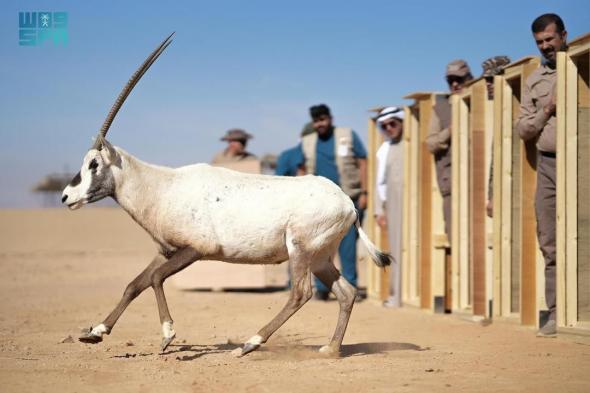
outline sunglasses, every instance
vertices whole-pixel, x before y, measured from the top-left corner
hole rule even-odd
[[[391,121],[386,123],[381,123],[380,126],[383,130],[387,130],[389,127],[394,128],[398,127],[399,122],[395,121]]]
[[[446,79],[448,84],[451,85],[456,82],[456,83],[461,84],[463,83],[465,79],[464,77],[454,76],[448,76]]]

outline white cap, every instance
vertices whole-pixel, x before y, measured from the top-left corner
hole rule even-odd
[[[399,107],[391,106],[392,107],[387,107],[381,110],[376,118],[377,122],[382,123],[392,118],[395,118],[403,120],[404,118],[404,112],[403,108]]]

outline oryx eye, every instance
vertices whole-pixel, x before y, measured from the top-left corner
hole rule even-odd
[[[96,159],[92,159],[92,160],[89,164],[88,169],[91,170],[95,170],[98,166],[98,161],[97,163]]]

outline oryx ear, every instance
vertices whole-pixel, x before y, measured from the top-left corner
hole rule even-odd
[[[101,152],[104,160],[107,165],[112,165],[118,163],[120,158],[118,153],[112,144],[105,139],[103,137],[101,146],[102,146]]]

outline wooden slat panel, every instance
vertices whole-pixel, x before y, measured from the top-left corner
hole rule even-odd
[[[427,148],[425,141],[428,134],[433,107],[433,103],[432,99],[420,101],[419,105],[420,115],[420,154],[421,158],[420,163],[420,190],[419,194],[420,210],[420,307],[429,309],[432,307],[431,294],[431,264],[432,242],[432,205],[431,194],[434,164],[432,156]]]
[[[502,315],[502,261],[503,245],[502,241],[503,187],[503,165],[502,130],[503,86],[504,82],[501,77],[495,77],[494,84],[494,92],[495,90],[493,113],[494,119],[493,142],[493,189],[494,193],[493,204],[493,268],[493,289],[492,298],[494,303],[492,316],[498,316]]]
[[[512,115],[513,108],[512,87],[504,78],[502,81],[502,142],[501,146],[502,154],[502,163],[500,180],[502,184],[501,193],[502,203],[501,218],[501,264],[502,268],[501,273],[501,301],[500,303],[501,315],[506,316],[510,315],[512,311],[512,303],[511,299],[512,285],[511,281],[512,251],[512,218],[514,214],[514,209],[512,205],[513,199],[513,167],[512,163],[513,139],[512,135],[513,113]]]
[[[511,99],[512,103],[512,121],[510,127],[512,144],[511,149],[512,165],[512,175],[511,210],[512,214],[511,221],[511,231],[510,288],[510,311],[514,313],[520,312],[521,268],[521,252],[522,248],[521,233],[521,213],[522,215],[521,196],[522,160],[521,141],[518,133],[512,130],[512,125],[518,116],[520,104],[521,82],[520,78],[516,78],[510,81],[512,93]]]
[[[587,52],[576,58],[577,72],[577,117],[577,178],[578,192],[576,196],[577,220],[576,237],[572,237],[578,242],[571,245],[576,246],[577,274],[577,321],[590,322],[590,204],[586,198],[590,193],[590,69],[589,65],[590,59],[590,54]]]
[[[558,157],[556,164],[557,187],[556,194],[556,286],[557,293],[556,304],[557,322],[558,326],[568,326],[567,313],[567,304],[566,300],[567,294],[566,286],[567,248],[567,227],[566,206],[567,197],[566,168],[566,161],[569,161],[566,149],[566,68],[566,60],[567,54],[564,52],[558,52],[557,57],[557,72],[556,139],[556,149]]]
[[[534,200],[536,187],[536,148],[534,140],[526,143],[522,143],[522,173],[521,182],[522,208],[521,237],[522,241],[521,256],[521,323],[527,325],[536,325],[538,320],[537,305],[537,261],[538,249],[536,231],[536,217]],[[524,84],[529,75],[539,66],[535,63],[530,63],[523,66],[522,84],[520,88],[524,88]]]
[[[473,274],[473,314],[486,316],[486,273],[485,264],[486,242],[485,219],[485,206],[487,197],[485,192],[487,179],[486,174],[486,152],[487,148],[485,134],[485,107],[487,100],[486,84],[482,81],[473,85],[471,97],[470,150],[470,182],[469,186],[470,202],[470,257]]]
[[[469,201],[469,160],[469,127],[470,119],[469,112],[470,100],[459,100],[459,144],[454,146],[454,149],[458,149],[458,160],[453,161],[458,164],[458,177],[452,181],[458,185],[453,190],[457,196],[459,203],[456,219],[453,224],[458,230],[457,242],[453,239],[452,253],[458,254],[459,264],[459,308],[464,309],[471,306],[472,273],[471,264],[469,253],[470,234],[469,213],[470,208]],[[459,181],[463,179],[468,181]]]

